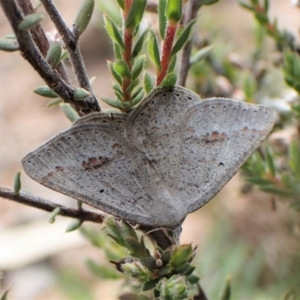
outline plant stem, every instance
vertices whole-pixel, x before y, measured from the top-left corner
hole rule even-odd
[[[127,65],[130,70],[132,69],[131,60],[132,47],[133,39],[133,32],[125,27],[125,23],[129,13],[133,1],[131,0],[125,0],[125,5],[123,13],[124,29],[123,27],[124,32],[123,37],[124,39],[125,51],[123,55],[123,58]],[[124,101],[130,101],[131,99],[131,92],[127,92],[128,87],[131,82],[131,78],[123,78],[122,87],[124,95]]]
[[[42,27],[40,24],[38,24],[31,29],[30,30],[31,34],[35,43],[44,57],[46,57],[50,44]],[[17,0],[18,4],[24,15],[27,15],[35,12],[31,2],[30,0]],[[60,62],[56,68],[56,69],[62,78],[69,84],[70,84],[70,80],[66,69],[63,62]]]
[[[183,49],[181,59],[181,63],[178,80],[178,84],[181,86],[185,86],[186,80],[190,66],[190,60],[192,48],[192,39],[190,39],[185,45]],[[187,4],[186,10],[184,16],[183,25],[185,26],[191,22],[191,20],[195,19],[201,6],[201,1],[197,0],[189,0]]]
[[[0,0],[0,4],[2,5],[4,12],[13,29],[18,42],[20,51],[23,57],[28,61],[44,80],[49,87],[63,99],[66,103],[70,103],[81,116],[94,111],[99,111],[99,106],[98,102],[92,101],[75,101],[73,97],[75,90],[68,83],[64,81],[56,71],[51,68],[37,47],[29,30],[19,30],[18,26],[23,19],[22,13],[14,0]]]
[[[96,98],[92,93],[92,91],[87,74],[81,53],[80,48],[78,45],[78,39],[74,36],[76,36],[67,26],[62,18],[53,1],[51,0],[40,0],[49,15],[66,47],[69,54],[71,63],[77,79],[79,86],[89,91],[92,95],[86,100],[92,103],[95,107],[96,111],[100,111],[101,110],[98,102]]]
[[[177,27],[177,23],[173,24],[169,23],[166,30],[165,38],[163,44],[162,54],[161,61],[161,69],[159,73],[157,74],[156,85],[159,86],[162,81],[167,73],[170,61],[170,56],[172,49],[173,43],[175,36]]]
[[[59,207],[60,209],[59,215],[63,216],[68,217],[79,219],[83,221],[88,221],[96,223],[103,223],[104,216],[94,212],[85,210],[80,210],[69,208],[59,204],[54,203],[48,200],[38,197],[32,195],[24,192],[20,192],[19,194],[15,194],[13,190],[5,187],[0,187],[0,197],[20,203],[26,205],[40,209],[48,212],[52,212],[55,208]]]

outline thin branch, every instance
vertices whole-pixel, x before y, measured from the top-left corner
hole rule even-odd
[[[31,29],[30,29],[33,39],[35,43],[44,57],[46,57],[50,44],[42,27],[40,24],[38,24]],[[31,2],[30,0],[17,0],[17,2],[24,15],[27,15],[35,12]],[[56,69],[62,78],[69,84],[71,83],[66,69],[63,62],[60,62],[56,68]]]
[[[192,46],[192,39],[190,39],[186,44],[183,49],[181,59],[181,65],[179,73],[178,84],[182,86],[185,86],[186,80],[190,66],[190,61]],[[200,9],[202,1],[200,0],[191,0],[187,2],[186,10],[184,16],[183,25],[186,26],[192,20],[196,18],[199,9]]]
[[[87,90],[92,93],[92,91],[87,74],[81,53],[80,48],[78,44],[78,40],[75,36],[73,32],[68,28],[52,0],[41,0],[41,2],[50,17],[66,47],[69,54],[70,60],[78,82],[79,86]],[[95,96],[93,95],[87,100],[94,104],[97,109],[97,112],[101,110],[98,102]]]
[[[28,61],[44,80],[49,87],[63,99],[66,103],[70,103],[81,116],[91,112],[100,110],[99,104],[89,98],[84,101],[76,101],[73,99],[74,89],[62,79],[56,71],[52,69],[40,52],[33,40],[32,36],[28,30],[19,30],[18,26],[23,19],[23,16],[16,3],[15,0],[0,0],[0,4],[2,5],[4,12],[13,29],[19,44],[20,51],[23,57]]]
[[[103,223],[104,216],[94,212],[85,210],[80,210],[69,208],[59,204],[54,203],[48,200],[38,197],[32,195],[28,193],[22,192],[15,194],[13,190],[8,188],[2,187],[0,185],[0,197],[33,207],[49,212],[52,212],[55,208],[59,207],[60,209],[59,215],[72,218],[79,219],[83,221],[88,221],[96,223]]]

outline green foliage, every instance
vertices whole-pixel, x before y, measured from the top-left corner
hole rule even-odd
[[[154,255],[151,255],[149,250],[146,248],[143,237],[139,238],[134,230],[129,224],[124,221],[117,221],[112,218],[108,218],[105,223],[107,235],[110,237],[120,246],[128,250],[129,256],[117,261],[112,261],[118,271],[136,280],[142,284],[142,291],[152,292],[153,296],[163,299],[185,299],[185,297],[193,295],[195,291],[192,286],[198,283],[199,277],[193,273],[196,267],[191,264],[194,257],[194,250],[191,245],[175,245],[168,249],[164,250],[157,247]]]
[[[73,123],[74,122],[78,119],[79,119],[79,115],[78,114],[69,104],[63,103],[60,105],[63,111],[63,112],[68,119]]]
[[[182,16],[182,0],[168,0],[166,6],[166,8],[165,12],[167,20],[173,22],[178,22],[181,20]]]
[[[84,0],[79,10],[76,18],[74,24],[75,24],[76,32],[76,36],[79,37],[85,30],[89,23],[91,19],[94,8],[94,0]]]
[[[15,37],[2,37],[4,38],[0,38],[0,50],[8,52],[13,52],[19,50],[19,46],[17,41]]]
[[[57,207],[50,213],[48,221],[51,225],[52,224],[55,222],[57,214],[58,215],[59,215],[61,210],[60,207]]]
[[[140,23],[142,19],[145,9],[147,2],[147,0],[133,0],[133,2],[130,8],[129,13],[125,21],[125,27],[129,29],[134,30]]]
[[[191,35],[192,29],[195,24],[196,20],[192,20],[184,29],[181,33],[177,40],[172,49],[171,55],[177,54],[176,53],[180,50],[181,50],[186,43],[189,39]]]
[[[226,281],[226,283],[222,292],[219,299],[222,300],[230,300],[231,298],[231,279],[229,276]]]
[[[201,273],[209,279],[205,286],[211,299],[229,300],[245,298],[245,294],[252,299],[272,299],[280,293],[282,300],[300,300],[299,291],[289,288],[299,283],[299,274],[295,273],[291,280],[283,280],[280,274],[271,274],[279,280],[274,282],[279,286],[262,294],[259,288],[262,284],[267,291],[270,270],[263,264],[268,258],[261,247],[251,247],[238,237],[239,226],[229,235],[229,227],[233,222],[222,223],[214,232],[218,237],[211,237],[210,243],[203,243],[207,249],[197,262],[192,263],[195,255],[195,249],[190,245],[178,245],[165,249],[147,247],[145,240],[127,222],[108,219],[106,223],[106,233],[112,239],[107,239],[101,232],[81,226],[83,221],[75,220],[68,227],[68,231],[78,229],[95,246],[103,250],[106,257],[117,269],[112,268],[89,259],[85,263],[92,274],[101,279],[117,279],[126,276],[135,281],[135,288],[131,288],[138,295],[137,299],[183,299],[194,296],[199,277],[195,274]],[[239,94],[246,102],[259,102],[274,98],[282,98],[282,94],[278,93],[278,86],[287,89],[286,84],[300,94],[300,62],[293,35],[280,28],[276,20],[269,17],[270,1],[246,0],[241,3],[241,7],[252,13],[258,24],[255,29],[255,41],[251,46],[250,53],[243,54],[241,61],[233,59],[231,54],[236,54],[224,39],[219,37],[212,27],[204,30],[209,32],[208,37],[204,38],[193,47],[190,61],[191,69],[189,83],[202,97],[234,97]],[[106,103],[124,112],[130,112],[156,85],[173,86],[177,82],[176,56],[190,39],[196,20],[192,20],[181,32],[177,27],[182,17],[182,1],[174,0],[160,0],[158,6],[158,28],[144,29],[140,24],[146,8],[146,1],[134,0],[129,8],[127,1],[117,0],[121,13],[121,17],[114,17],[108,13],[104,17],[105,26],[114,48],[115,60],[107,62],[114,81],[112,87],[115,94],[115,99],[103,98]],[[292,210],[300,212],[300,147],[299,138],[290,138],[284,150],[278,150],[275,145],[267,142],[258,149],[243,166],[242,173],[247,182],[278,201],[290,203]],[[61,282],[65,291],[71,299],[92,299],[90,290],[75,272],[63,274]],[[288,126],[298,126],[300,115],[299,98],[289,104],[292,109],[284,117],[279,110],[276,130],[283,130]],[[94,1],[85,0],[77,16],[75,23],[78,36],[87,28],[93,9]],[[59,42],[52,42],[46,58],[52,68],[56,67],[68,53],[63,51]],[[40,86],[33,92],[52,99],[47,106],[60,104],[63,100],[47,86]],[[15,51],[19,49],[15,36],[7,36],[0,39],[0,49],[6,51]],[[272,39],[279,57],[277,66],[271,60],[272,52],[264,55],[266,34]],[[33,14],[25,17],[19,28],[25,30],[32,28],[42,20],[40,14]],[[77,112],[68,104],[61,104],[63,112],[73,122],[79,118]],[[83,100],[90,95],[86,89],[76,88],[74,99]],[[51,213],[49,222],[53,222],[61,209],[57,208]],[[16,194],[20,192],[21,184],[15,179],[14,190]],[[209,5],[217,2],[217,0],[202,0],[200,5]],[[150,61],[155,67],[155,76],[147,69]],[[160,82],[154,80],[160,76],[165,71]],[[264,297],[268,292],[272,298]],[[7,292],[0,298],[6,299]],[[202,26],[199,34],[202,38]],[[300,265],[295,263],[295,269]]]
[[[125,49],[125,47],[122,36],[119,29],[118,29],[116,24],[115,23],[110,17],[104,15],[105,27],[109,36],[114,42],[119,47],[123,50]]]
[[[50,89],[47,85],[42,85],[44,86],[40,86],[34,89],[34,93],[35,93],[41,96],[49,98],[57,98],[58,95]]]
[[[149,56],[152,61],[154,64],[157,70],[161,70],[160,53],[157,39],[155,34],[151,29],[149,32],[148,46],[148,50]]]
[[[83,88],[76,88],[74,92],[73,99],[79,101],[83,100],[89,96],[90,96],[90,93],[86,90]]]
[[[15,194],[19,194],[19,193],[21,189],[21,171],[18,171],[15,175],[14,179],[13,188]]]
[[[268,16],[270,4],[269,5],[269,0],[260,1],[256,0],[249,0],[245,2],[240,0],[240,5],[253,13],[256,19],[260,25],[264,27],[269,35],[276,41],[278,49],[284,49],[285,47],[294,48],[294,40],[291,34],[287,31],[282,31],[278,28],[278,24],[276,19],[272,22]],[[262,4],[259,2],[263,2]]]
[[[159,28],[159,32],[161,39],[163,39],[165,35],[166,30],[167,20],[165,12],[166,8],[167,0],[160,0],[158,3],[158,10]]]
[[[76,219],[72,221],[68,224],[68,225],[65,231],[66,232],[71,232],[77,230],[82,225],[83,221],[82,220],[78,220]]]
[[[284,56],[283,73],[284,71],[285,79],[286,83],[293,88],[300,94],[300,61],[299,54],[293,52],[287,51]]]
[[[46,60],[52,68],[54,68],[58,65],[61,60],[62,56],[62,50],[61,43],[58,41],[54,41],[50,46],[47,53]]]
[[[18,29],[21,30],[28,30],[32,28],[38,24],[42,21],[43,17],[41,14],[36,13],[32,13],[25,16],[21,23],[18,25]]]

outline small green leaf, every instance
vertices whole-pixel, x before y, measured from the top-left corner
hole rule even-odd
[[[159,1],[158,2],[158,9],[159,27],[159,31],[161,39],[164,40],[165,36],[166,27],[167,23],[166,12],[166,6],[167,0],[161,0]]]
[[[160,85],[160,86],[165,87],[175,86],[177,81],[177,75],[175,73],[171,72],[172,73],[168,73],[164,78]]]
[[[63,49],[61,56],[60,61],[64,61],[65,59],[69,58],[69,54],[68,51],[64,50]]]
[[[143,91],[143,87],[137,87],[132,94],[132,99],[133,99],[139,94],[140,94],[141,91]]]
[[[254,7],[242,2],[238,3],[244,8],[250,11],[254,11]]]
[[[159,279],[150,280],[144,283],[142,287],[142,291],[147,291],[152,289],[155,288],[160,279],[158,278]]]
[[[117,2],[121,9],[122,7],[123,11],[125,7],[124,3],[124,0],[117,0]]]
[[[124,96],[122,88],[120,85],[120,84],[117,83],[112,86],[116,95],[117,95],[118,99],[120,99],[120,100],[124,98]]]
[[[179,268],[184,266],[190,259],[192,257],[193,251],[191,244],[184,244],[182,245],[176,246],[171,254],[171,256],[170,265],[173,270],[175,270]]]
[[[200,279],[199,276],[195,275],[190,275],[186,277],[187,281],[191,284],[196,284],[198,283]]]
[[[189,287],[185,277],[177,274],[169,278],[162,278],[159,282],[156,287],[156,290],[158,290],[160,295],[160,298],[164,300],[171,300],[188,299],[188,295]]]
[[[139,90],[138,88],[138,93],[137,93],[132,96],[132,100],[131,102],[132,106],[134,106],[138,104],[143,98],[144,94],[144,92],[142,88],[140,88]]]
[[[145,72],[144,79],[144,88],[147,94],[149,94],[154,88],[154,78],[152,77],[151,76],[148,72]]]
[[[105,219],[106,228],[105,229],[108,236],[109,236],[119,245],[126,248],[126,242],[122,233],[120,222],[116,221],[114,218],[110,217],[109,217]]]
[[[73,231],[77,229],[82,225],[83,221],[78,219],[76,220],[72,220],[74,221],[70,222],[65,231],[65,232],[69,232]]]
[[[264,186],[262,187],[263,186],[259,187],[260,190],[264,192],[273,194],[285,197],[288,197],[289,195],[289,193],[288,192],[274,186]]]
[[[132,57],[134,58],[139,54],[142,49],[143,48],[145,39],[149,31],[150,30],[145,30],[141,35],[135,45],[132,52]]]
[[[33,92],[41,96],[49,98],[56,98],[59,96],[46,85],[42,85],[44,86],[40,86],[36,88],[35,88]]]
[[[125,21],[125,26],[127,29],[131,29],[133,30],[141,21],[146,7],[147,1],[148,0],[133,0],[133,3],[132,3],[127,17]]]
[[[220,300],[230,300],[231,296],[231,279],[230,275],[227,279],[224,287],[220,297]]]
[[[90,96],[90,92],[83,88],[76,88],[73,95],[73,99],[77,101],[81,101]]]
[[[122,103],[121,101],[117,99],[113,99],[107,98],[103,97],[105,98],[101,98],[101,100],[102,100],[109,105],[116,108],[121,109],[122,109]]]
[[[8,38],[0,38],[0,50],[8,52],[11,52],[19,50],[19,46],[17,41],[14,37],[14,39]]]
[[[201,5],[211,5],[216,3],[220,0],[202,0]]]
[[[213,48],[212,46],[207,46],[202,48],[193,55],[190,60],[190,65],[192,65],[206,58],[211,52]]]
[[[47,53],[46,60],[52,68],[55,68],[59,63],[61,59],[62,48],[61,45],[60,41],[54,41],[50,46]]]
[[[107,63],[112,75],[113,75],[114,79],[121,85],[122,85],[122,78],[116,70],[113,63],[110,61],[107,62]]]
[[[20,176],[21,178],[21,172],[19,171],[15,174],[13,188],[15,194],[18,195],[21,189],[21,181]]]
[[[54,99],[50,101],[47,103],[47,107],[50,107],[55,106],[63,102],[64,101],[60,98],[54,98]]]
[[[126,62],[122,60],[119,60],[114,63],[114,68],[117,73],[123,78],[125,77],[129,78],[131,77],[131,73],[129,68]]]
[[[135,60],[133,67],[132,65],[131,76],[132,80],[136,79],[139,76],[143,69],[145,61],[145,56],[143,55],[139,57]]]
[[[74,122],[79,119],[79,115],[78,114],[70,105],[66,103],[63,103],[60,105],[66,117],[72,122]]]
[[[169,66],[167,72],[167,73],[171,73],[175,71],[177,59],[176,55],[175,55],[171,57],[171,63],[170,61]]]
[[[75,33],[78,38],[84,31],[88,25],[91,19],[94,7],[94,0],[84,0],[80,8],[74,23],[76,27],[76,31]]]
[[[116,59],[122,59],[122,55],[120,46],[117,44],[117,43],[113,42],[113,46],[114,54]]]
[[[135,80],[130,83],[126,90],[126,92],[131,92],[140,82],[139,78],[136,78]]]
[[[61,210],[61,208],[59,207],[57,207],[50,213],[48,221],[50,224],[53,224],[55,221],[56,216],[59,215],[59,214]]]
[[[267,148],[266,151],[266,159],[268,166],[269,170],[274,177],[276,174],[276,168],[275,166],[273,156],[274,158],[274,153],[272,153],[270,149]]]
[[[254,96],[255,92],[257,91],[257,87],[255,78],[254,78],[253,74],[246,74],[244,78],[243,85],[243,90],[245,94],[246,100],[251,100]]]
[[[172,55],[176,54],[178,51],[182,49],[182,48],[188,40],[189,39],[191,35],[192,29],[196,21],[196,19],[194,19],[188,24],[182,32],[179,37],[176,41],[172,49],[171,54]]]
[[[39,23],[40,23],[43,18],[42,14],[34,13],[33,14],[29,14],[24,17],[24,18],[18,26],[18,29],[21,30],[26,30],[30,29]]]
[[[168,0],[167,3],[166,9],[166,13],[165,13],[168,20],[172,22],[176,22],[176,23],[180,21],[182,17],[182,0]]]
[[[249,183],[254,184],[260,186],[274,186],[274,183],[270,180],[264,179],[262,178],[250,177],[245,180]]]
[[[293,141],[290,146],[289,149],[289,165],[295,176],[299,181],[300,179],[300,145],[298,141]]]
[[[104,19],[105,27],[108,33],[108,34],[115,43],[123,50],[125,49],[125,47],[122,36],[119,30],[114,22],[106,15],[105,14]]]
[[[158,43],[155,35],[153,31],[151,29],[149,32],[149,36],[148,49],[149,55],[151,59],[155,65],[157,70],[161,71],[160,55]]]

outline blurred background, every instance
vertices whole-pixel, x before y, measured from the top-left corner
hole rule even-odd
[[[272,196],[262,193],[255,189],[245,193],[246,186],[238,173],[226,186],[217,197],[196,213],[189,215],[184,223],[181,242],[198,245],[197,256],[195,260],[201,280],[201,284],[210,299],[216,299],[227,279],[231,275],[233,299],[283,299],[284,294],[290,289],[300,287],[299,260],[300,256],[299,229],[296,225],[300,215],[290,208],[286,201],[277,201],[275,206]],[[59,216],[54,224],[48,224],[48,213],[4,199],[0,199],[0,267],[2,271],[1,290],[11,289],[8,298],[14,300],[116,299],[127,289],[122,275],[117,280],[105,279],[106,274],[92,274],[85,263],[88,259],[104,265],[109,266],[104,252],[87,241],[79,231],[64,233],[71,220]],[[31,91],[43,82],[28,63],[17,52],[11,53],[0,52],[0,186],[12,187],[15,173],[21,168],[20,161],[28,152],[36,148],[52,136],[69,127],[71,123],[64,115],[59,106],[47,108],[47,99],[36,95]],[[243,59],[254,49],[254,16],[240,6],[237,1],[221,0],[218,4],[201,8],[195,33],[200,38],[210,35],[210,42],[217,42],[231,54]],[[113,97],[111,78],[105,61],[113,58],[111,43],[103,27],[103,8],[115,10],[105,1],[98,0],[91,23],[82,37],[80,42],[89,77],[97,76],[93,85],[94,93],[99,97]],[[298,39],[300,9],[292,5],[290,1],[278,0],[270,0],[270,19],[277,18],[279,28],[289,29]],[[56,202],[75,207],[75,202],[71,199],[41,186],[22,173],[22,189],[36,195]],[[71,27],[81,3],[79,0],[57,0],[56,3],[67,24]],[[0,37],[12,32],[2,10],[0,8]],[[55,30],[46,14],[42,24],[46,32]],[[283,84],[275,84],[278,97],[289,90]],[[85,225],[101,235],[101,226],[86,223]],[[149,14],[146,23],[152,22],[155,16]],[[227,84],[220,82],[221,87]]]

